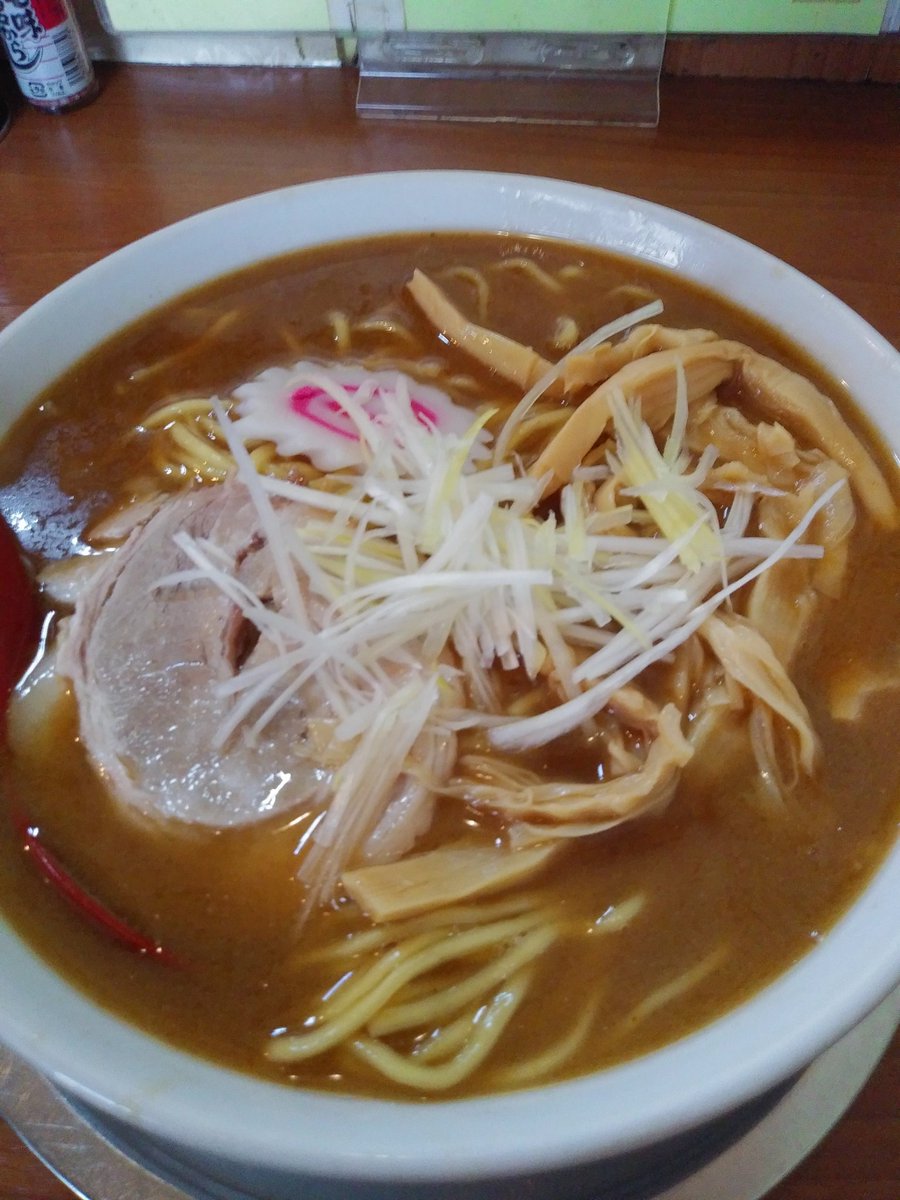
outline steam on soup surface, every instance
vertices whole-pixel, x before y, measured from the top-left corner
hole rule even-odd
[[[709,294],[641,264],[560,243],[510,237],[437,234],[336,245],[267,263],[193,292],[114,337],[62,377],[15,427],[0,451],[3,509],[24,543],[56,620],[46,653],[13,696],[4,766],[1,895],[5,914],[55,967],[112,1010],[182,1047],[259,1075],[312,1087],[408,1097],[480,1093],[580,1074],[653,1049],[732,1007],[814,946],[872,873],[897,827],[900,762],[879,732],[898,721],[897,471],[869,441],[843,394],[775,333]],[[131,954],[73,909],[41,875],[41,846],[91,895],[164,953]]]

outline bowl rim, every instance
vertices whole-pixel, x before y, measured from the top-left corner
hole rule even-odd
[[[218,1067],[158,1041],[102,1010],[45,964],[0,920],[0,1037],[58,1085],[98,1109],[165,1140],[241,1162],[335,1178],[379,1180],[456,1180],[519,1174],[628,1152],[696,1126],[755,1097],[800,1070],[865,1016],[900,982],[900,936],[896,922],[896,896],[900,887],[900,845],[895,845],[858,900],[805,957],[735,1010],[661,1050],[596,1075],[507,1095],[429,1103],[391,1102],[289,1090]],[[0,332],[0,346],[11,418],[72,359],[73,344],[85,348],[191,286],[292,248],[396,231],[500,230],[554,237],[631,254],[698,280],[766,319],[761,300],[769,297],[784,331],[846,386],[900,460],[900,406],[885,407],[882,397],[900,393],[900,355],[872,327],[824,288],[759,248],[705,222],[654,203],[583,184],[499,172],[417,171],[348,176],[261,193],[188,217],[118,250],[61,285]],[[715,1062],[715,1076],[706,1075],[702,1065]]]

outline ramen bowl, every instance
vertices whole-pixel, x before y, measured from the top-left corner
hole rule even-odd
[[[794,966],[731,1012],[672,1044],[623,1065],[567,1082],[470,1100],[405,1103],[294,1090],[230,1071],[164,1044],[104,1010],[54,972],[6,923],[0,923],[0,1039],[35,1066],[128,1151],[164,1165],[177,1161],[204,1178],[267,1197],[514,1197],[650,1195],[749,1126],[798,1073],[862,1019],[900,982],[900,940],[895,901],[900,891],[900,847],[895,846],[845,915]],[[2,430],[66,367],[124,325],[205,281],[292,250],[373,235],[421,231],[504,231],[566,240],[630,255],[699,283],[775,326],[847,388],[896,457],[900,449],[900,356],[866,323],[821,287],[757,248],[694,219],[630,197],[563,182],[505,174],[417,172],[338,179],[263,194],[193,217],[125,248],[62,285],[0,334]]]

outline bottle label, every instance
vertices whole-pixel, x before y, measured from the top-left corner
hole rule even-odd
[[[61,0],[31,0],[31,6],[36,16],[38,21],[45,31],[49,32],[65,21],[67,16],[65,5]]]
[[[77,96],[91,84],[92,68],[83,47],[79,34],[61,0],[0,0],[0,33],[6,45],[9,57],[21,89],[28,98],[37,103],[57,103]]]

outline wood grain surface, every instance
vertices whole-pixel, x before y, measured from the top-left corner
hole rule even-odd
[[[270,188],[332,176],[411,168],[456,168],[513,170],[574,180],[640,196],[688,212],[762,246],[837,294],[895,344],[900,343],[900,231],[898,205],[900,112],[897,91],[883,85],[675,78],[663,80],[661,121],[658,130],[451,125],[360,121],[354,113],[355,79],[353,72],[132,66],[104,69],[101,96],[91,107],[57,118],[20,106],[0,151],[0,325],[6,324],[67,277],[141,235],[200,210]],[[810,1158],[771,1194],[771,1200],[897,1200],[900,1191],[900,1045],[897,1041],[844,1119]],[[4,1126],[0,1128],[0,1200],[62,1200],[69,1195]]]

